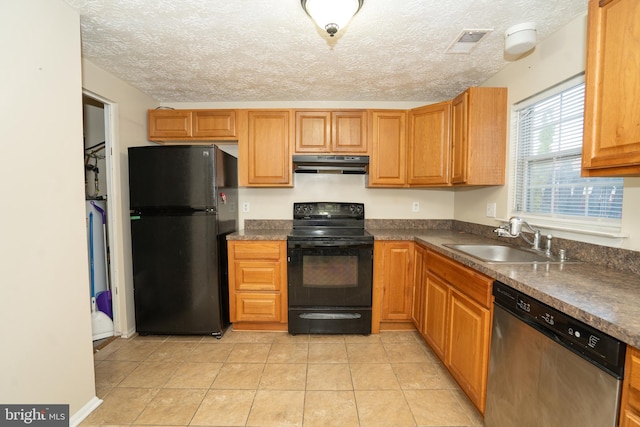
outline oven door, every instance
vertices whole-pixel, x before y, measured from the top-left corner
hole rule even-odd
[[[288,241],[288,293],[289,307],[371,307],[372,297],[373,244],[355,241],[341,241],[337,242],[323,241]]]

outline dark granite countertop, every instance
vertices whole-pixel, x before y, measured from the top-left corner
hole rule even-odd
[[[447,244],[496,243],[496,241],[472,234],[443,230],[370,230],[378,240],[403,240],[413,232],[416,241],[431,249],[504,283],[559,310],[635,347],[640,347],[640,276],[631,273],[623,272],[586,262],[571,262],[559,264],[489,264],[442,245]]]
[[[495,243],[497,240],[469,233],[450,230],[378,228],[368,228],[376,240],[406,240],[415,241],[435,251],[502,282],[525,294],[535,298],[612,336],[636,347],[640,347],[640,275],[628,272],[624,272],[587,262],[573,262],[558,264],[490,264],[443,246],[444,244]],[[291,228],[246,229],[229,235],[227,240],[285,240]]]
[[[288,228],[286,229],[244,229],[234,233],[227,235],[227,240],[286,240],[292,229]]]

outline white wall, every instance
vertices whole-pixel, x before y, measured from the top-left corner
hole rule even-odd
[[[113,110],[114,133],[111,137],[111,144],[113,149],[111,187],[109,203],[113,213],[110,246],[112,269],[112,282],[114,305],[119,308],[114,326],[117,334],[129,336],[135,331],[135,316],[133,292],[133,274],[131,258],[131,245],[128,184],[128,160],[127,149],[132,146],[151,145],[147,140],[147,109],[155,108],[158,104],[155,100],[98,67],[89,61],[82,60],[82,84],[84,89],[108,102]]]
[[[240,213],[242,219],[292,219],[293,202],[322,201],[332,202],[336,201],[365,203],[366,219],[441,219],[452,218],[454,193],[448,190],[396,189],[373,189],[365,188],[365,177],[361,175],[306,174],[294,174],[294,189],[271,189],[241,188],[239,192],[240,205],[245,201],[250,203],[250,213]],[[413,201],[419,202],[420,210],[416,213],[411,211]]]
[[[484,82],[482,86],[496,86],[509,87],[509,109],[514,104],[543,91],[571,77],[584,72],[586,60],[586,14],[573,21],[539,44],[531,54],[510,64],[491,78]],[[640,178],[626,178],[624,186],[624,197],[622,233],[629,237],[623,238],[605,238],[591,235],[549,230],[555,236],[610,246],[614,246],[640,251],[640,223],[635,219],[640,208]],[[494,226],[501,222],[486,217],[486,203],[497,202],[497,219],[505,219],[510,216],[509,195],[509,185],[502,187],[460,191],[456,192],[454,213],[455,219]],[[511,176],[513,165],[508,164],[507,182]]]
[[[69,404],[71,416],[77,415],[98,403],[95,394],[85,219],[82,141],[82,108],[79,15],[61,0],[3,0],[0,5],[3,22],[0,26],[0,55],[3,59],[0,69],[0,114],[3,130],[0,146],[0,333],[2,344],[0,355],[0,401],[4,404]]]

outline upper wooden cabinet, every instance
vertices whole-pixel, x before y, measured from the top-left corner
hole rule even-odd
[[[449,185],[450,145],[450,120],[451,102],[448,101],[414,109],[409,112],[409,146],[407,158],[408,167],[407,185],[412,186]]]
[[[370,112],[370,135],[372,148],[368,180],[368,187],[413,187],[441,185],[448,185],[449,157],[449,132],[450,102],[444,102],[406,111],[383,110]],[[407,127],[409,136],[407,141]]]
[[[363,155],[368,154],[367,123],[367,113],[363,110],[348,110],[342,111],[320,110],[312,111],[300,110],[295,113],[296,124],[295,152],[300,154],[321,153],[358,154]]]
[[[640,2],[636,0],[589,0],[588,21],[585,112],[584,123],[584,137],[582,159],[582,176],[640,176]]]
[[[236,110],[175,110],[159,109],[148,111],[148,139],[156,142],[171,141],[187,141],[191,142],[235,139],[237,135],[236,130]]]
[[[292,112],[288,110],[239,110],[238,148],[239,164],[239,182],[241,186],[260,187],[292,187],[292,180],[290,144],[293,139],[291,121]]]
[[[507,124],[507,88],[479,87],[471,87],[457,97],[452,102],[451,125],[451,172],[450,181],[452,185],[505,185],[505,175]]]
[[[405,137],[404,122],[407,112],[373,111],[371,117],[370,136],[372,146],[368,187],[436,187],[455,186],[504,185],[505,180],[507,100],[507,88],[473,87],[452,100],[408,110],[408,143]]]
[[[374,110],[369,113],[370,128],[369,133],[371,140],[371,152],[367,187],[401,187],[406,185],[406,157],[407,153],[406,134],[406,111],[394,110]]]

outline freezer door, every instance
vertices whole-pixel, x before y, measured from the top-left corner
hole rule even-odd
[[[129,148],[129,174],[130,208],[134,210],[190,208],[195,209],[216,208],[216,187],[214,167],[216,163],[216,157],[221,152],[214,146],[147,146]]]
[[[131,222],[134,280],[135,315],[137,332],[141,334],[220,334],[228,324],[228,299],[221,295],[227,284],[222,282],[226,276],[226,260],[221,259],[217,235],[215,215],[199,212],[191,215],[148,215],[132,216]]]

